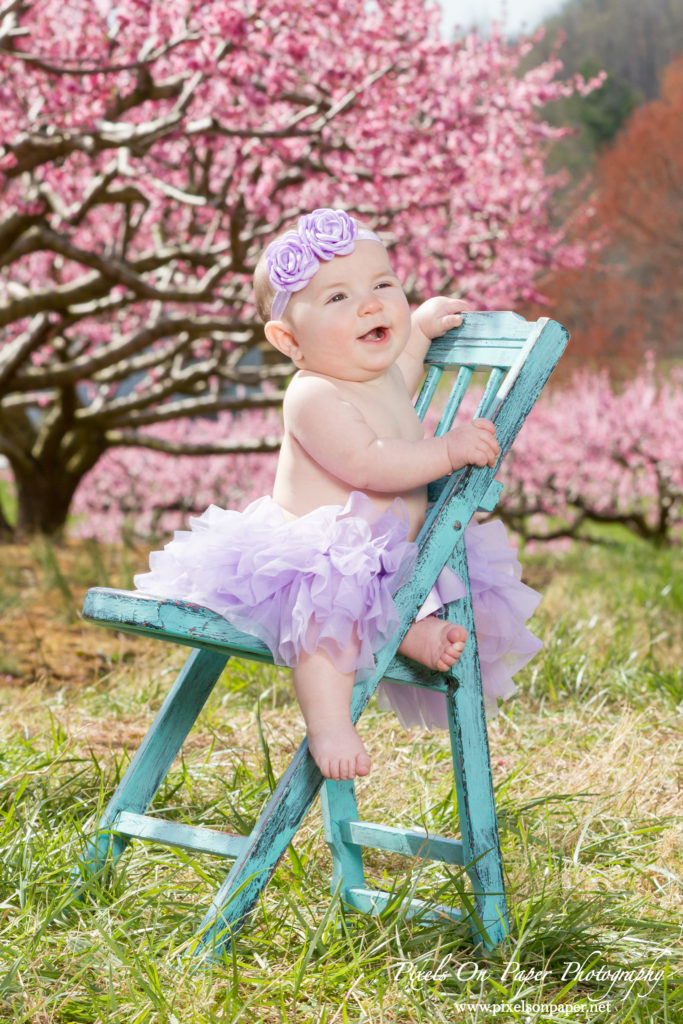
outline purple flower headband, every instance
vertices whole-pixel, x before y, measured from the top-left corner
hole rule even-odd
[[[329,262],[334,256],[347,255],[354,251],[356,242],[362,240],[374,240],[383,244],[376,234],[359,226],[356,220],[343,211],[322,208],[299,218],[297,230],[291,230],[269,245],[265,254],[269,279],[275,293],[271,309],[271,319],[280,319],[292,294],[304,288],[317,272],[321,260]]]

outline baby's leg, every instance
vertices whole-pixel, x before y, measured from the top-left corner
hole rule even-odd
[[[351,720],[350,705],[355,673],[344,674],[338,671],[325,653],[320,651],[311,654],[303,654],[293,672],[295,692],[305,720],[310,752],[323,775],[334,780],[348,779],[368,774],[370,769],[370,758]]]
[[[443,672],[452,667],[461,655],[468,635],[464,627],[431,615],[412,624],[398,650],[402,654],[432,669]]]

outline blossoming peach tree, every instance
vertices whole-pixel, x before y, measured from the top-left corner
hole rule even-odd
[[[680,540],[683,533],[683,449],[678,441],[683,414],[683,371],[674,369],[665,377],[659,376],[650,360],[633,379],[616,387],[604,371],[599,374],[578,374],[569,385],[541,396],[505,461],[499,478],[504,485],[501,502],[494,515],[502,517],[523,539],[535,541],[596,537],[595,526],[617,525],[658,546]],[[73,529],[78,535],[114,542],[123,535],[163,539],[187,523],[188,514],[200,511],[213,502],[238,509],[271,490],[275,471],[274,454],[171,456],[154,450],[112,447],[86,477],[75,494]],[[150,429],[172,444],[208,445],[216,429],[236,441],[279,429],[276,413],[250,410],[235,418],[223,412],[215,425],[208,420],[176,420]]]
[[[683,448],[680,443],[680,425],[683,420],[683,367],[673,367],[666,375],[658,374],[651,356],[633,378],[616,389],[605,370],[597,374],[578,373],[568,389],[550,392],[537,403],[503,466],[500,478],[504,484],[502,516],[517,532],[531,540],[595,537],[594,525],[619,524],[637,536],[661,547],[683,536]]]
[[[537,113],[542,103],[587,83],[560,84],[555,60],[520,74],[520,62],[529,47],[473,36],[447,43],[438,33],[439,10],[427,0],[294,0],[195,2],[191,0],[0,0],[0,447],[17,493],[19,531],[60,531],[80,482],[107,451],[132,447],[180,455],[274,450],[278,440],[257,416],[252,437],[231,429],[223,414],[276,407],[287,367],[268,362],[252,304],[251,273],[264,244],[298,213],[324,204],[346,207],[388,240],[412,301],[452,289],[491,309],[532,297],[538,270],[582,260],[548,216],[556,181],[544,172],[543,154],[555,134]],[[220,416],[197,438],[158,426],[200,416]],[[0,534],[11,528],[2,516]]]

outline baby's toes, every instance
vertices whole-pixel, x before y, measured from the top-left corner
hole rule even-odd
[[[468,635],[467,630],[462,626],[455,624],[449,628],[447,634],[447,639],[450,645],[460,645],[460,649],[462,650]]]
[[[330,759],[316,759],[317,765],[323,777],[334,780],[338,780],[339,778],[338,774],[334,774],[338,767]]]

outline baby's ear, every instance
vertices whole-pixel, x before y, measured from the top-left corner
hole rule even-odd
[[[265,325],[265,335],[270,344],[283,354],[295,362],[298,351],[298,346],[295,337],[284,321],[268,321]]]

